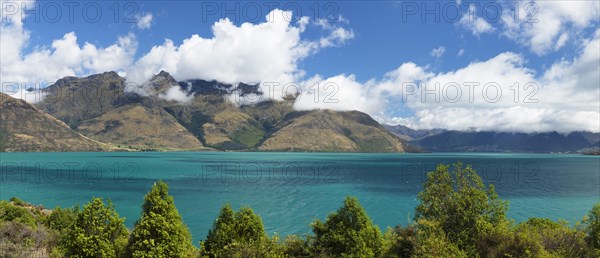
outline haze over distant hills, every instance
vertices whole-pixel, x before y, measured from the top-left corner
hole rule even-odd
[[[290,96],[282,101],[269,100],[253,105],[235,105],[226,96],[234,91],[240,94],[260,94],[257,85],[240,84],[232,85],[214,81],[194,80],[178,82],[166,72],[162,71],[151,79],[143,88],[129,89],[125,79],[113,71],[81,78],[67,76],[45,89],[46,97],[36,104],[37,108],[20,100],[5,96],[9,103],[16,102],[25,107],[3,106],[2,113],[8,110],[17,116],[26,116],[23,110],[32,109],[38,114],[61,125],[60,130],[65,135],[71,135],[72,150],[66,145],[45,145],[33,148],[20,148],[15,140],[3,141],[4,150],[30,151],[141,150],[177,151],[184,150],[293,151],[354,152],[404,152],[409,149],[401,139],[388,131],[368,115],[357,111],[339,112],[326,110],[296,111],[291,107],[296,97]],[[2,124],[11,139],[25,132],[47,127],[33,122],[26,124]],[[28,137],[37,141],[60,142],[64,135],[30,133]]]
[[[439,152],[461,152],[465,151],[482,152],[535,152],[539,153],[562,152],[589,152],[600,148],[600,133],[584,132],[573,132],[566,134],[561,134],[557,132],[531,133],[507,132],[479,131],[481,132],[473,131],[469,132],[438,129],[430,130],[416,130],[400,125],[385,125],[385,127],[393,133],[426,151]]]

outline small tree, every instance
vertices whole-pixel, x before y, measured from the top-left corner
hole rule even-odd
[[[201,246],[204,253],[212,257],[216,256],[219,250],[223,250],[225,247],[233,242],[234,228],[235,219],[234,218],[234,213],[230,205],[226,203],[226,205],[222,207],[217,219],[214,223],[213,228],[209,230],[206,241],[202,242]]]
[[[438,165],[435,171],[428,173],[423,191],[418,194],[420,202],[416,209],[415,221],[422,219],[438,222],[450,241],[454,242],[462,249],[474,256],[476,249],[476,240],[485,232],[491,230],[494,226],[505,223],[506,219],[507,202],[498,198],[493,185],[486,189],[481,179],[471,166],[463,167],[462,163],[457,163],[451,172],[448,165]]]
[[[252,209],[248,207],[242,207],[235,215],[234,231],[235,241],[242,243],[247,243],[252,244],[257,243],[267,238],[262,220],[260,216],[256,215]]]
[[[101,198],[94,198],[91,202],[84,206],[83,210],[77,214],[77,218],[61,242],[61,246],[65,251],[67,257],[115,257],[121,255],[127,240],[127,230],[123,224],[125,219],[120,217],[109,200],[106,206]]]
[[[128,254],[133,257],[190,257],[194,256],[195,250],[192,244],[191,235],[188,229],[183,222],[175,206],[173,197],[168,194],[168,185],[162,181],[158,181],[153,186],[149,193],[145,196],[143,205],[141,218],[136,222],[130,238],[128,249]]]
[[[264,230],[262,219],[254,213],[252,209],[248,207],[242,207],[239,211],[234,213],[230,205],[226,204],[221,210],[211,230],[209,230],[206,241],[201,243],[203,253],[211,257],[218,257],[235,255],[241,253],[248,253],[257,254],[267,252],[271,249],[268,237]]]
[[[596,203],[593,208],[589,212],[587,217],[585,220],[588,225],[587,228],[587,239],[589,243],[593,248],[597,249],[597,252],[600,253],[600,203]]]
[[[78,206],[74,206],[76,207],[61,209],[60,207],[56,207],[52,212],[48,218],[46,222],[47,226],[52,229],[56,230],[60,232],[63,232],[70,229],[73,224],[77,221],[78,213],[80,212]]]
[[[344,204],[338,211],[329,215],[325,223],[318,220],[312,223],[313,232],[315,233],[315,241],[314,246],[316,254],[322,254],[337,257],[378,257],[382,252],[383,239],[379,228],[375,226],[365,211],[356,198],[350,197],[346,197]]]

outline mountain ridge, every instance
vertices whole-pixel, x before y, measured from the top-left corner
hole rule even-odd
[[[0,151],[13,152],[50,151],[54,152],[58,151],[62,152],[69,151],[101,151],[114,150],[111,146],[86,137],[73,130],[63,122],[38,109],[34,106],[22,100],[14,98],[4,93],[0,93]]]
[[[383,126],[366,114],[356,111],[345,111],[317,110],[302,112],[293,110],[294,97],[287,97],[282,101],[269,100],[251,105],[239,105],[228,100],[228,94],[262,94],[257,84],[228,84],[200,79],[177,81],[166,71],[161,71],[144,84],[133,86],[115,72],[108,72],[82,77],[64,77],[45,89],[46,97],[34,106],[61,121],[75,132],[92,140],[120,148],[139,150],[179,151],[184,150],[257,151],[364,152],[404,152],[408,149],[405,141],[388,132]],[[186,98],[186,102],[161,97],[174,87]]]
[[[410,143],[420,147],[424,150],[434,152],[507,152],[552,153],[583,153],[589,150],[600,149],[600,133],[595,133],[583,131],[576,131],[564,134],[556,132],[534,132],[530,133],[518,132],[476,131],[463,131],[438,129],[428,130],[415,130],[402,125],[383,125],[391,132],[404,139],[408,139]]]
[[[460,131],[439,129],[417,130],[401,125],[381,125],[367,114],[357,111],[339,111],[325,110],[297,111],[292,107],[296,96],[287,96],[283,101],[267,100],[250,105],[232,103],[227,97],[231,94],[261,94],[258,84],[229,84],[198,79],[176,81],[167,71],[161,71],[144,84],[133,86],[115,72],[108,72],[82,77],[64,77],[45,89],[46,98],[32,106],[40,116],[48,116],[63,124],[74,132],[69,132],[53,127],[67,134],[76,134],[101,146],[96,150],[125,150],[192,151],[218,150],[227,151],[299,151],[322,152],[406,152],[439,151],[507,152],[578,153],[600,150],[600,133],[576,132],[561,134],[556,132],[534,133],[479,131]],[[174,88],[185,97],[185,102],[162,97]],[[38,143],[50,150],[68,150],[68,146],[53,147]],[[3,130],[7,131],[11,125],[4,123]],[[19,149],[13,146],[9,151]],[[22,113],[29,108],[21,108]]]

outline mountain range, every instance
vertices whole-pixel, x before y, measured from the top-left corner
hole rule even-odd
[[[549,132],[526,133],[518,132],[471,131],[459,131],[438,129],[430,130],[415,130],[402,125],[384,125],[388,130],[403,139],[407,140],[409,144],[415,145],[427,151],[436,152],[518,152],[545,153],[579,153],[596,152],[600,147],[600,133],[585,132],[585,131],[565,133]]]
[[[281,101],[264,101],[254,105],[237,105],[227,99],[228,94],[261,94],[257,85],[241,84],[232,85],[213,81],[197,80],[177,81],[166,72],[162,71],[141,87],[133,87],[114,71],[83,77],[64,77],[44,90],[44,99],[34,105],[2,94],[2,121],[0,125],[0,145],[3,151],[142,151],[146,150],[165,151],[208,151],[212,150],[261,151],[358,152],[403,152],[412,150],[403,140],[388,131],[376,121],[366,114],[356,111],[341,112],[328,110],[295,111],[292,106],[296,96],[288,96]],[[173,92],[179,97],[178,101],[172,98]]]
[[[239,105],[229,100],[230,94],[248,94],[263,95],[256,84],[228,84],[215,81],[196,80],[176,81],[168,72],[162,71],[141,86],[133,86],[115,72],[109,72],[83,77],[64,77],[44,90],[44,99],[33,105],[0,92],[0,150],[20,152],[36,151],[277,151],[332,152],[465,152],[530,152],[551,153],[598,152],[600,148],[600,133],[582,132],[561,133],[555,132],[532,133],[481,131],[459,131],[439,129],[417,130],[401,125],[381,125],[367,114],[357,111],[337,111],[327,110],[295,111],[293,106],[296,96],[286,96],[282,101],[268,100],[250,105]]]

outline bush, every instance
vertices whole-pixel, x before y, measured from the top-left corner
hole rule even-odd
[[[600,252],[600,203],[596,203],[593,207],[589,212],[587,217],[583,220],[587,225],[586,231],[587,235],[586,239],[591,246],[596,249],[599,254]]]
[[[259,216],[255,214],[251,208],[247,207],[242,207],[239,211],[235,213],[234,231],[233,235],[236,242],[245,243],[254,243],[259,242],[266,238],[267,236],[264,230],[262,220]]]
[[[34,216],[30,210],[24,207],[16,206],[12,203],[4,201],[0,201],[0,222],[6,221],[11,222],[16,222],[25,224],[33,228],[37,226],[36,220]]]
[[[375,226],[362,207],[356,198],[347,197],[344,201],[344,205],[334,213],[330,214],[324,224],[318,220],[312,223],[313,231],[315,235],[314,249],[316,256],[320,254],[337,257],[376,257],[380,256],[382,252],[383,240],[379,228]]]
[[[285,239],[283,245],[283,252],[286,257],[312,257],[311,248],[311,244],[312,244],[311,240],[312,238],[308,236],[303,239],[295,235],[288,235]]]
[[[406,258],[413,257],[416,248],[418,244],[417,241],[417,229],[415,225],[410,225],[405,228],[401,226],[397,226],[393,228],[389,228],[386,232],[383,237],[384,241],[384,246],[383,248],[384,252],[383,257],[393,257]]]
[[[162,181],[158,181],[153,186],[149,193],[145,196],[143,205],[141,218],[136,222],[129,241],[127,251],[129,256],[136,257],[192,257],[196,255],[196,250],[193,246],[191,240],[191,235],[187,227],[183,222],[174,203],[173,197],[168,194],[168,185]]]
[[[496,257],[548,257],[550,254],[544,250],[543,246],[537,238],[532,236],[532,232],[528,231],[516,231],[513,224],[505,223],[484,232],[479,238],[477,242],[477,249],[480,257],[487,257],[491,258]]]
[[[62,209],[60,207],[56,207],[52,212],[46,221],[46,225],[50,228],[59,231],[63,232],[69,229],[76,222],[79,211],[79,207],[76,206],[72,208]]]
[[[555,222],[548,219],[536,218],[531,218],[528,220],[518,225],[516,229],[517,237],[525,237],[540,244],[546,252],[561,257],[591,257],[592,250],[590,249],[585,240],[585,233],[581,231],[570,228],[565,221]]]
[[[498,224],[494,227],[483,229],[477,240],[476,245],[477,250],[480,257],[504,257],[507,253],[507,251],[515,249],[511,247],[514,235],[513,224],[508,221],[504,223]]]
[[[277,241],[270,240],[264,230],[262,219],[254,213],[252,209],[248,207],[241,208],[238,212],[234,212],[228,203],[221,210],[219,215],[212,228],[209,232],[205,241],[201,243],[202,253],[210,257],[229,257],[233,255],[242,255],[252,253],[257,254],[261,254],[272,251],[272,249],[276,249]]]
[[[52,239],[48,231],[42,226],[35,228],[35,229],[25,224],[14,221],[8,221],[0,224],[0,257],[33,257],[37,253],[45,249],[47,242]]]
[[[490,232],[478,242],[478,249],[481,257],[594,257],[591,248],[585,243],[585,235],[583,231],[571,228],[564,222],[554,222],[548,219],[532,218],[511,229],[506,227],[500,228]]]
[[[477,253],[476,242],[488,230],[504,223],[506,219],[507,202],[499,199],[492,184],[487,188],[471,166],[463,167],[462,163],[455,163],[454,168],[451,172],[448,165],[438,165],[436,170],[427,174],[427,179],[424,185],[424,190],[418,194],[419,204],[415,210],[415,220],[437,221],[450,241],[456,244],[461,250],[465,250],[469,255],[473,256]]]
[[[45,252],[50,250],[57,245],[58,233],[44,226],[43,223],[47,218],[46,214],[41,212],[41,207],[32,206],[18,199],[13,197],[10,202],[0,201],[0,257],[35,257],[42,256]],[[17,204],[25,206],[17,206]]]
[[[27,203],[16,197],[11,197],[9,200],[16,206],[24,206],[28,205]]]
[[[433,258],[460,257],[467,257],[467,254],[463,251],[447,237],[439,222],[435,221],[430,221],[422,219],[417,222],[418,231],[417,229],[417,246],[415,250],[415,257],[429,257]]]
[[[267,257],[271,258],[280,257],[285,257],[283,247],[279,243],[279,237],[275,237],[271,239],[267,238],[257,242],[247,243],[249,242],[234,242],[222,249],[217,257],[233,257],[237,258],[256,257]]]
[[[208,233],[206,240],[200,244],[201,246],[201,251],[206,255],[212,257],[216,257],[219,253],[222,250],[233,242],[235,237],[234,232],[235,223],[234,212],[229,204],[225,204],[222,208],[218,216],[213,225],[213,227]]]
[[[77,214],[77,218],[61,241],[61,245],[67,256],[72,257],[115,257],[121,255],[123,251],[127,237],[127,230],[124,225],[124,218],[120,218],[109,199],[106,206],[101,198],[95,198],[85,206],[82,211]]]

